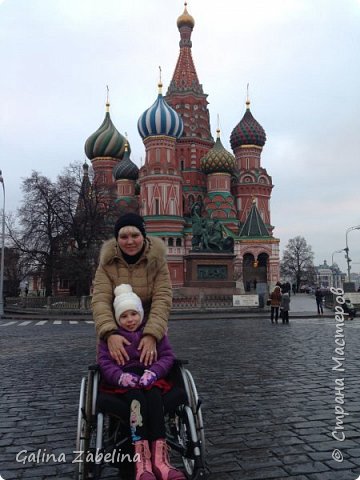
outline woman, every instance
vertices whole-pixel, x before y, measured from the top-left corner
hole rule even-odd
[[[281,294],[281,289],[279,285],[276,285],[274,289],[270,296],[271,304],[271,323],[274,323],[274,317],[275,319],[275,323],[278,323],[279,309],[281,302],[282,295]]]
[[[95,275],[92,302],[93,316],[98,337],[106,340],[111,356],[119,365],[123,365],[129,358],[125,348],[129,343],[126,338],[118,334],[113,310],[114,288],[121,284],[130,284],[135,292],[141,299],[145,313],[146,323],[139,346],[141,352],[140,361],[149,366],[157,359],[156,342],[162,339],[166,331],[172,303],[172,292],[169,272],[166,259],[166,247],[162,240],[155,237],[147,237],[143,218],[135,213],[129,213],[120,217],[117,221],[114,228],[114,238],[104,242],[100,254],[100,261]]]

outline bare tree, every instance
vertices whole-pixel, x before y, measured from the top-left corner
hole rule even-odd
[[[58,196],[56,191],[56,187],[48,178],[41,175],[37,172],[33,171],[31,176],[23,181],[22,188],[24,195],[22,205],[18,210],[18,227],[11,223],[8,226],[10,236],[14,244],[27,263],[27,270],[41,270],[43,274],[46,295],[51,295],[53,286],[55,255],[58,250],[58,245],[62,232],[62,227],[56,212],[59,207]]]
[[[12,219],[8,224],[9,233],[14,245],[19,251],[26,273],[35,272],[43,277],[46,295],[51,295],[59,279],[67,281],[71,294],[76,295],[88,294],[96,265],[99,247],[103,240],[112,234],[114,220],[117,215],[116,205],[105,188],[95,188],[87,166],[74,162],[54,182],[34,171],[31,176],[23,181],[22,188],[24,195],[16,222]]]
[[[62,207],[59,211],[60,221],[66,233],[67,245],[62,250],[62,254],[59,258],[59,273],[69,279],[70,293],[77,295],[88,294],[97,263],[99,246],[106,237],[112,234],[114,220],[117,215],[116,203],[109,196],[109,189],[96,187],[86,164],[81,167],[80,163],[74,163],[64,170],[63,174],[58,177],[57,185],[59,200]]]
[[[312,247],[308,245],[304,237],[300,236],[296,236],[295,238],[290,239],[284,251],[281,266],[281,274],[284,276],[289,276],[295,280],[298,292],[301,282],[306,282],[308,283],[313,281],[314,269],[313,261],[314,257]]]

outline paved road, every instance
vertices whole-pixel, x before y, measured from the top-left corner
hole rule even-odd
[[[292,319],[289,325],[273,325],[266,319],[187,320],[173,321],[170,326],[171,340],[179,357],[189,359],[190,367],[203,400],[210,480],[258,480],[262,479],[317,480],[354,480],[360,475],[360,405],[359,350],[360,319],[345,322],[345,349],[335,353],[335,319]],[[92,325],[84,322],[77,324],[48,322],[38,326],[35,321],[22,326],[17,323],[0,327],[1,402],[0,407],[0,474],[5,480],[20,479],[73,479],[73,456],[79,383],[88,365],[94,362],[95,344]],[[62,461],[56,462],[16,461],[16,455],[23,450],[52,454]],[[344,353],[344,372],[331,370],[335,365],[333,357]],[[344,441],[335,440],[331,434],[337,422],[337,433],[346,435]],[[331,458],[335,448],[345,458],[339,463]],[[120,478],[109,469],[104,476],[107,480]],[[345,412],[343,425],[339,416],[340,406]],[[341,388],[335,392],[335,379]],[[338,407],[338,419],[334,408]]]

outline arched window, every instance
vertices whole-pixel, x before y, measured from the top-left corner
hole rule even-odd
[[[173,238],[169,238],[168,241],[168,245],[169,247],[173,247],[174,245],[174,240]]]
[[[182,242],[181,238],[177,238],[176,241],[176,245],[177,247],[181,247],[182,246]]]

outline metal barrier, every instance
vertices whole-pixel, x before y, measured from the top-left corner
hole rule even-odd
[[[31,309],[64,310],[90,310],[91,305],[91,296],[85,296],[80,297],[70,296],[56,296],[52,297],[24,296],[19,297],[7,297],[5,303],[7,307],[14,307],[24,309]]]
[[[73,311],[77,310],[84,311],[91,311],[91,296],[84,296],[80,297],[68,296],[39,297],[35,296],[23,296],[19,297],[6,297],[6,307],[21,310],[31,310],[56,311]],[[233,295],[205,295],[201,294],[197,296],[175,297],[173,300],[172,310],[187,310],[213,308],[227,308],[233,307]]]

